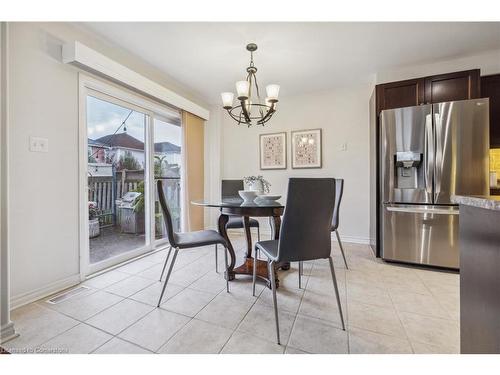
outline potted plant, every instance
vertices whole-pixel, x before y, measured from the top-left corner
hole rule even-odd
[[[249,190],[256,191],[260,194],[269,193],[271,184],[260,175],[258,176],[248,176],[243,178],[245,183]]]
[[[94,238],[100,235],[99,214],[99,210],[98,210],[96,202],[88,202],[89,222],[89,238]]]

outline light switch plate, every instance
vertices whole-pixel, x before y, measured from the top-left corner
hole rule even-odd
[[[48,152],[48,140],[47,138],[35,137],[30,137],[29,142],[29,150],[32,152]]]
[[[342,143],[340,149],[342,151],[347,151],[347,143]]]

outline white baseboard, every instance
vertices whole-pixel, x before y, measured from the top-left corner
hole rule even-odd
[[[76,274],[67,278],[51,283],[45,286],[23,294],[11,297],[11,309],[14,309],[43,298],[65,289],[76,285],[80,283],[80,275]]]
[[[19,335],[15,330],[13,321],[8,323],[0,328],[0,344],[3,344],[19,336]]]
[[[340,236],[343,243],[353,243],[358,244],[369,245],[370,241],[369,237],[347,236],[340,233]],[[271,231],[267,228],[261,228],[260,231],[262,237],[268,237],[271,235]],[[240,235],[244,235],[243,229],[231,229],[227,231],[230,233],[237,233]],[[204,229],[218,230],[218,228],[214,226],[208,226]],[[332,231],[332,239],[336,240],[336,236]],[[253,234],[257,229],[251,229]]]

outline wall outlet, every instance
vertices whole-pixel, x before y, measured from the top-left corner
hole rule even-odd
[[[347,143],[342,143],[340,147],[340,151],[347,151]]]
[[[48,152],[48,140],[47,138],[35,137],[30,137],[29,140],[29,150],[32,152]]]

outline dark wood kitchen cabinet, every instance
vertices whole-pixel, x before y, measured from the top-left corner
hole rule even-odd
[[[481,97],[480,86],[480,70],[478,69],[464,71],[451,73],[432,76],[425,78],[425,103],[437,103],[450,101],[472,99]]]
[[[391,109],[419,105],[424,103],[425,79],[419,78],[383,84],[376,86],[376,93],[377,111],[380,115],[380,111],[386,109]]]
[[[481,97],[489,98],[490,118],[490,146],[493,148],[500,148],[500,73],[495,75],[490,75],[481,77]]]

